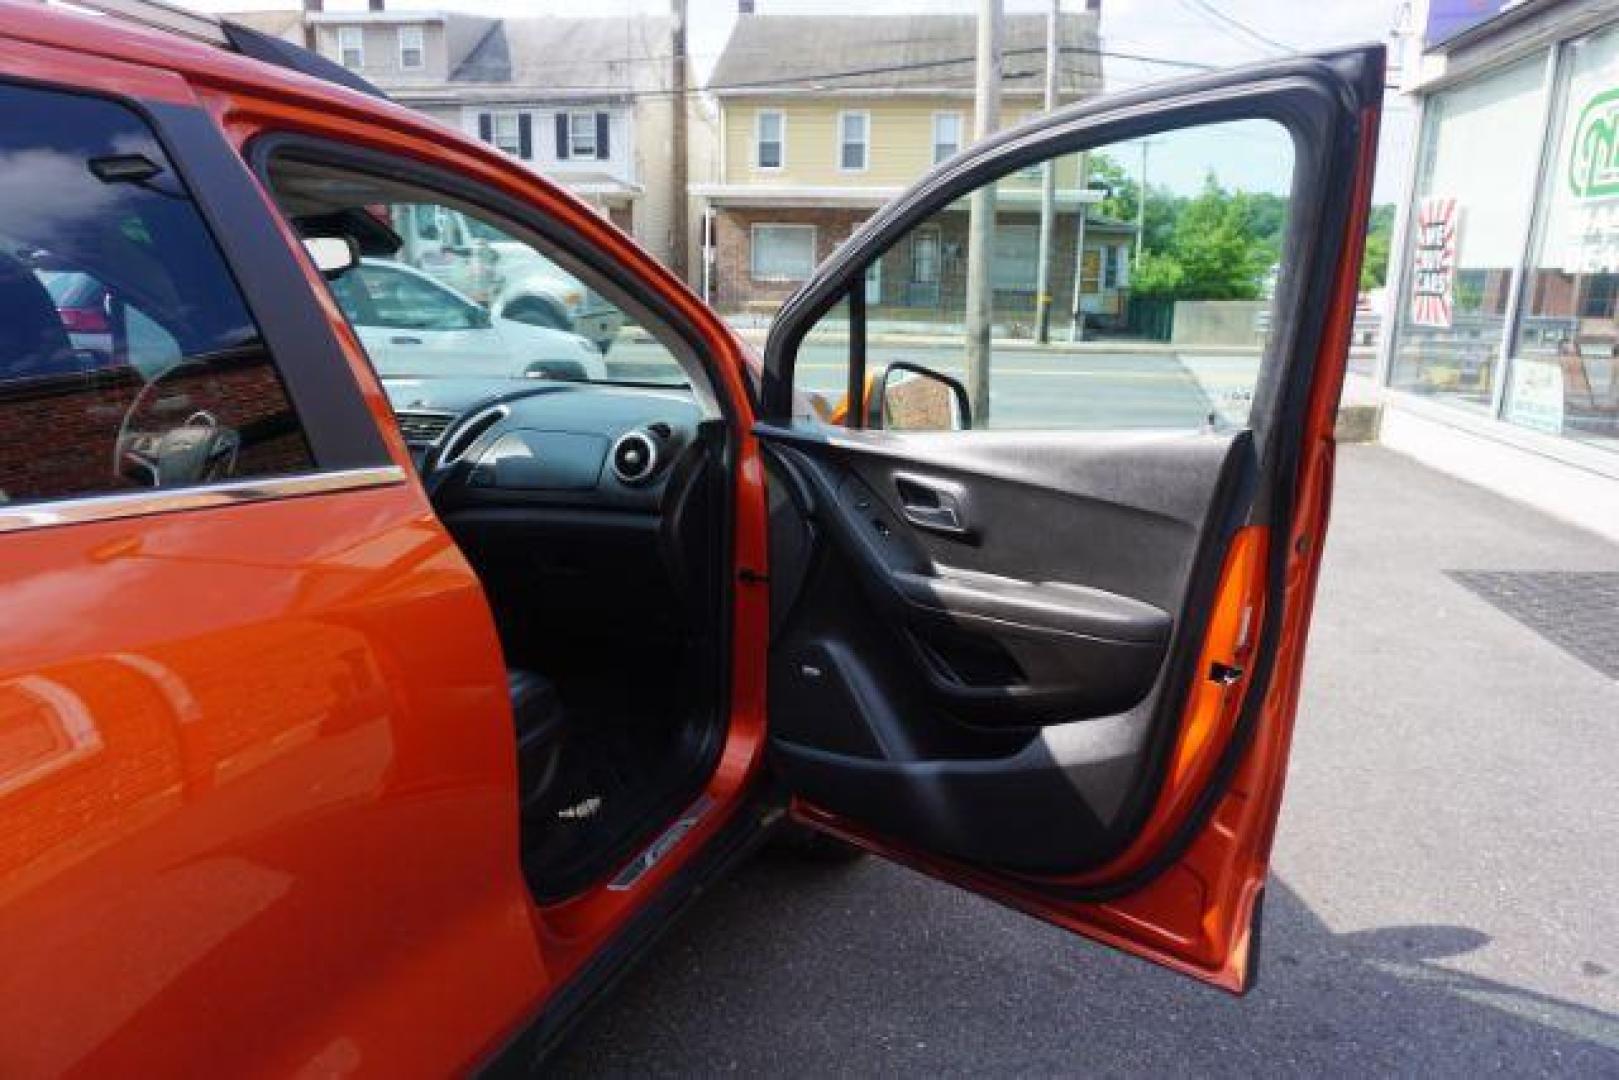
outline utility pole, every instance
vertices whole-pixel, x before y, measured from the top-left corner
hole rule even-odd
[[[987,183],[970,196],[965,324],[967,388],[974,426],[986,426],[989,415],[991,340],[993,321],[991,279],[995,225],[995,185]],[[975,142],[992,135],[999,125],[999,100],[1002,69],[1002,0],[981,0],[978,15],[974,131]]]
[[[1084,337],[1082,298],[1089,189],[1089,153],[1081,151],[1077,156],[1077,192],[1078,202],[1076,220],[1075,266],[1072,299],[1072,318],[1069,330],[1069,342],[1083,341]]]
[[[1047,160],[1042,167],[1042,185],[1036,296],[1036,338],[1041,345],[1049,342],[1052,301],[1051,282],[1052,247],[1055,223],[1056,160]],[[1058,42],[1061,0],[1051,0],[1047,23],[1046,58],[1044,93],[1044,108],[1048,114],[1057,106],[1057,76]],[[1080,214],[1085,212],[1081,203]]]
[[[1145,137],[1140,140],[1141,159],[1135,243],[1134,242],[1134,262],[1132,272],[1139,263],[1142,255],[1144,233],[1145,205],[1147,198],[1148,162],[1148,149],[1151,141]]]
[[[671,268],[682,281],[686,279],[689,247],[692,239],[689,232],[688,89],[687,25],[687,0],[672,0],[672,151],[671,176],[673,205],[670,229],[673,239],[671,246]]]

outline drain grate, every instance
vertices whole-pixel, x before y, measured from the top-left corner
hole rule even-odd
[[[1448,576],[1552,643],[1610,678],[1619,680],[1619,572],[1527,571],[1446,571]]]

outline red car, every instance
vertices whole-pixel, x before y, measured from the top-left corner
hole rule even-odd
[[[603,218],[503,153],[386,101],[320,58],[227,25],[214,45],[106,18],[0,3],[0,1034],[0,1074],[338,1073],[431,1074],[534,1062],[689,899],[774,829],[790,826],[867,850],[1233,992],[1255,981],[1260,915],[1331,491],[1334,416],[1353,318],[1383,79],[1380,48],[1293,59],[1082,103],[989,139],[943,164],[880,212],[784,305],[759,360],[688,289]],[[867,371],[866,267],[941,207],[1044,160],[1118,140],[1249,118],[1279,124],[1292,140],[1292,202],[1271,338],[1247,423],[1120,433],[977,429],[960,383],[914,363]],[[615,381],[378,379],[330,286],[361,258],[404,258],[408,245],[377,207],[454,209],[531,246],[626,312],[640,335],[614,346]],[[811,410],[795,367],[806,333],[845,300],[841,359],[858,405],[836,426]],[[77,369],[71,333],[36,270],[42,260],[104,286],[110,362]],[[404,289],[363,300],[405,350],[426,316]]]

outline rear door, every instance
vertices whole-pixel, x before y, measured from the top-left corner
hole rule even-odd
[[[1257,930],[1331,488],[1334,420],[1354,312],[1384,77],[1381,47],[1285,60],[1079,105],[997,136],[940,167],[864,226],[782,310],[766,347],[762,438],[770,451],[773,496],[770,750],[799,819],[1063,926],[1237,992],[1252,983]],[[924,278],[939,285],[924,296],[904,286]]]

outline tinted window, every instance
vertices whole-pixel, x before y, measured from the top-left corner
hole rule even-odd
[[[307,445],[260,334],[185,187],[148,128],[130,110],[90,97],[0,86],[0,490],[0,501],[22,501],[305,471],[312,466]]]

